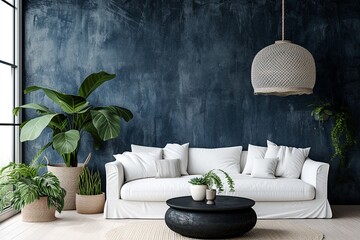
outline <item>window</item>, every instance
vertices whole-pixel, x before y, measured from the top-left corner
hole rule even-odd
[[[0,0],[0,83],[0,169],[10,162],[20,162],[19,125],[19,117],[13,116],[12,109],[20,104],[21,66],[20,67],[21,59],[21,11],[20,0]],[[0,213],[0,221],[12,215],[13,211],[10,209],[6,209]]]

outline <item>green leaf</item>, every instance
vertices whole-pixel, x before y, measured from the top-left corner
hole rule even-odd
[[[48,143],[42,147],[32,160],[30,166],[36,166],[34,165],[38,164],[38,160],[41,155],[46,149],[52,145],[52,142],[50,142]]]
[[[59,114],[51,120],[49,124],[49,127],[55,130],[54,131],[56,131],[56,130],[61,131],[65,130],[66,126],[68,122],[68,121],[67,117],[63,114]]]
[[[40,113],[52,113],[48,108],[42,105],[34,103],[29,103],[31,104],[26,104],[15,108],[13,109],[13,113],[16,117],[17,116],[21,108],[34,109]]]
[[[97,130],[93,124],[93,122],[92,121],[88,121],[88,122],[84,124],[82,130],[87,132],[90,133],[93,138],[94,146],[95,149],[98,150],[100,149],[100,146],[102,141],[99,135]]]
[[[118,136],[120,132],[120,117],[111,111],[103,109],[104,110],[91,110],[92,121],[95,128],[96,128],[99,135],[102,140],[105,141],[114,138]]]
[[[22,127],[20,136],[20,140],[21,142],[33,140],[37,138],[48,125],[50,122],[57,114],[50,114],[42,116],[33,119],[29,121],[24,125]]]
[[[69,114],[78,113],[83,112],[88,110],[87,107],[90,103],[86,101],[86,99],[80,96],[70,95],[61,93],[51,89],[35,86],[30,86],[24,90],[25,95],[26,94],[35,91],[39,90],[43,90],[46,95],[57,104],[60,106],[63,111]]]
[[[89,170],[89,168],[85,166],[79,176],[78,183],[78,188],[79,186],[78,193],[81,195],[96,195],[101,194],[101,179],[99,171],[94,172]]]
[[[333,114],[333,112],[329,110],[324,110],[324,113],[329,116],[332,116]]]
[[[35,163],[30,165],[23,164],[9,163],[0,174],[0,210],[8,206],[12,207],[16,210],[20,210],[26,205],[38,199],[42,196],[48,196],[48,207],[54,206],[60,213],[64,205],[65,190],[61,188],[59,179],[49,172],[39,175],[38,176],[39,170],[43,165],[36,165]]]
[[[75,130],[69,130],[69,131],[56,134],[53,138],[53,146],[56,151],[60,154],[65,154],[73,152],[77,148],[79,140],[80,140],[80,135],[79,131]]]
[[[84,98],[86,98],[95,90],[101,85],[105,82],[115,78],[116,75],[114,74],[110,74],[103,71],[100,72],[91,74],[84,80],[79,89],[78,94],[80,96]]]
[[[102,107],[96,108],[96,110],[105,109],[110,111],[114,113],[119,116],[119,117],[124,119],[126,122],[130,121],[133,117],[133,115],[131,111],[125,108],[124,108],[117,106],[109,106],[105,107]]]

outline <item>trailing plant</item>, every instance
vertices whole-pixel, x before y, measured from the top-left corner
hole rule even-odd
[[[332,144],[334,148],[334,153],[332,157],[333,160],[335,157],[339,157],[340,161],[340,166],[345,167],[346,163],[346,157],[347,153],[351,147],[357,143],[355,138],[354,131],[352,123],[350,116],[347,112],[340,112],[335,114],[335,124],[332,129],[331,136],[332,140]]]
[[[233,179],[229,176],[229,174],[224,171],[220,169],[213,169],[208,172],[201,177],[196,177],[189,180],[189,184],[190,183],[194,185],[207,185],[208,190],[209,189],[213,189],[215,185],[215,188],[219,190],[217,191],[220,193],[224,191],[224,185],[221,179],[215,172],[215,171],[219,171],[223,173],[225,176],[228,185],[230,190],[230,192],[234,192],[234,183]]]
[[[331,131],[331,135],[332,145],[334,149],[334,152],[331,159],[339,158],[340,166],[345,168],[346,164],[346,157],[348,152],[351,147],[357,144],[355,137],[355,133],[353,121],[350,114],[345,107],[338,107],[333,104],[329,102],[321,101],[320,103],[311,105],[314,108],[311,114],[317,121],[323,122],[332,119],[335,121]]]
[[[88,167],[84,166],[82,171],[80,175],[79,176],[79,180],[78,185],[79,189],[78,194],[83,195],[98,195],[102,193],[101,188],[101,179],[99,171],[94,172],[90,171]]]
[[[48,196],[48,207],[54,207],[60,214],[64,206],[64,199],[66,192],[60,185],[58,178],[50,172],[48,172],[41,174],[38,172],[45,166],[41,164],[35,164],[34,161],[31,165],[12,163],[10,163],[0,170],[0,212],[6,207],[10,206],[16,210],[20,210],[27,205],[42,197]]]
[[[48,143],[44,145],[40,152],[44,151],[47,147],[51,146],[63,159],[66,166],[76,167],[78,163],[77,157],[81,138],[84,132],[90,133],[93,139],[95,149],[99,149],[101,142],[118,137],[120,133],[120,120],[123,119],[127,122],[133,118],[132,112],[125,108],[117,106],[104,106],[96,107],[90,104],[87,99],[99,86],[108,81],[115,78],[116,74],[111,74],[101,71],[102,72],[94,73],[85,78],[78,90],[77,95],[66,94],[47,88],[36,86],[30,86],[24,90],[24,94],[28,94],[32,92],[40,90],[57,105],[61,108],[62,112],[56,112],[45,106],[37,103],[30,103],[17,107],[13,111],[13,115],[18,115],[21,109],[34,109],[39,116],[24,122],[21,126],[20,140],[23,142],[37,139],[46,127],[52,129],[52,136]]]

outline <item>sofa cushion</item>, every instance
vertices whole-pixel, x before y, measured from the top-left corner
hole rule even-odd
[[[247,174],[251,174],[253,169],[254,160],[260,158],[264,158],[266,153],[267,147],[258,146],[249,144],[248,146],[248,150],[246,163],[244,169],[242,173]]]
[[[264,158],[280,158],[276,169],[275,176],[279,176],[289,178],[299,178],[301,173],[302,168],[306,158],[308,157],[311,148],[299,148],[283,146],[279,146],[274,143],[270,141],[267,141],[268,147]]]
[[[156,178],[174,178],[182,176],[181,175],[180,159],[164,159],[162,160],[157,160],[155,161],[156,169]]]
[[[274,174],[275,174],[276,167],[278,162],[278,158],[255,158],[253,164],[253,168],[251,173],[251,177],[264,178],[275,178]]]
[[[313,200],[315,197],[315,188],[311,185],[299,179],[279,178],[272,179],[256,178],[252,178],[251,176],[242,174],[236,175],[231,175],[235,183],[235,195],[252,199],[256,201],[292,201]],[[234,194],[225,189],[224,195],[225,194],[233,195]]]
[[[235,183],[235,192],[230,192],[225,183],[225,190],[222,194],[249,198],[258,201],[295,201],[312,200],[315,196],[315,190],[313,186],[299,179],[278,178],[272,179],[252,178],[251,176],[242,174],[231,174],[232,177]],[[200,176],[198,175],[189,175],[178,178],[158,179],[153,178],[141,179],[129,182],[123,185],[121,189],[121,198],[125,200],[138,201],[164,201],[174,197],[190,195],[190,186],[188,182],[191,178]]]
[[[189,148],[189,153],[188,174],[204,174],[213,169],[221,169],[229,173],[240,173],[240,159],[242,148],[242,146],[234,146],[236,147],[213,148]]]
[[[163,157],[163,150],[162,148],[154,147],[145,146],[139,145],[131,144],[131,151],[135,153],[149,153],[155,155],[157,159],[162,159]]]
[[[122,199],[126,200],[137,201],[165,201],[171,198],[181,196],[190,195],[190,185],[188,182],[193,176],[188,175],[177,178],[153,178],[141,179],[126,183],[122,186],[120,194]]]
[[[114,156],[116,160],[121,162],[124,168],[125,177],[125,181],[131,181],[136,179],[152,177],[155,177],[156,173],[155,161],[158,160],[158,156],[151,153],[142,153],[124,152],[123,154],[119,154],[115,155]]]
[[[163,151],[163,155],[164,159],[178,159],[180,160],[181,174],[184,175],[188,175],[187,169],[188,165],[189,151],[189,143],[184,144],[182,145],[176,144],[172,144],[168,143],[164,148]]]

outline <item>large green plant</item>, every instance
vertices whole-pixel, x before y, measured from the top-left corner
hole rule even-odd
[[[90,171],[88,167],[84,166],[82,171],[79,177],[78,185],[79,189],[78,193],[81,195],[98,195],[102,193],[101,188],[101,179],[99,171],[94,172]]]
[[[23,123],[21,127],[20,139],[22,142],[34,140],[40,136],[44,129],[48,127],[53,131],[52,138],[40,151],[41,152],[51,145],[55,151],[61,155],[66,165],[76,167],[78,163],[77,156],[79,148],[79,143],[83,132],[89,132],[93,138],[95,149],[99,149],[100,143],[117,137],[120,133],[120,120],[123,119],[127,122],[133,118],[132,112],[125,108],[117,106],[109,106],[95,107],[89,103],[87,99],[94,90],[107,81],[115,78],[116,74],[110,74],[103,72],[94,73],[85,78],[78,90],[78,95],[65,94],[51,89],[37,86],[31,86],[25,89],[23,93],[27,94],[35,91],[42,90],[45,94],[50,99],[61,108],[62,112],[58,113],[51,110],[46,106],[36,103],[29,103],[16,108],[12,112],[17,116],[21,108],[33,109],[37,112],[38,116]]]
[[[45,166],[43,165],[30,164],[30,166],[23,164],[10,163],[0,171],[0,212],[7,206],[13,207],[16,210],[21,210],[24,206],[33,202],[41,197],[48,196],[48,207],[55,207],[58,212],[61,212],[64,206],[64,199],[66,192],[60,185],[58,178],[50,172],[39,174],[39,170]]]

